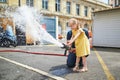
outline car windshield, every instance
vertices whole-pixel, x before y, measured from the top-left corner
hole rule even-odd
[[[6,34],[10,36],[13,36],[14,34],[11,26],[8,25],[6,30]]]

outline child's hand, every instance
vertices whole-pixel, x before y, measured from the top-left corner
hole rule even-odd
[[[71,46],[72,42],[70,39],[68,42],[67,40],[67,45],[70,46]]]
[[[66,44],[68,44],[70,40],[68,40]]]

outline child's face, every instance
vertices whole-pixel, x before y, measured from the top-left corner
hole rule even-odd
[[[69,27],[73,30],[76,30],[77,29],[77,25],[72,23],[69,23]]]

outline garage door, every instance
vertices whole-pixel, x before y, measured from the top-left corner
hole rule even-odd
[[[110,47],[116,47],[120,48],[120,9],[116,9],[116,10],[103,11],[99,12],[95,12],[95,15],[93,19],[94,19],[93,26],[93,46],[97,46]]]

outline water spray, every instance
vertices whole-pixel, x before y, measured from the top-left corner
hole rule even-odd
[[[53,38],[44,28],[43,30],[41,23],[40,25],[40,20],[43,19],[42,15],[38,13],[36,9],[25,6],[20,6],[22,7],[18,7],[15,11],[16,12],[12,12],[8,10],[6,15],[10,15],[12,18],[15,24],[16,26],[17,24],[16,28],[18,28],[23,32],[29,35],[30,35],[34,42],[39,41],[42,43],[40,44],[45,44],[47,42],[53,44],[62,48],[63,49],[65,49],[64,55],[63,54],[59,54],[60,56],[63,55],[62,56],[66,56],[67,52],[67,50],[69,50],[72,48],[67,45],[63,43],[58,42],[55,38]],[[46,54],[49,55],[57,55],[55,54]],[[38,53],[40,54],[44,55],[42,53]]]

